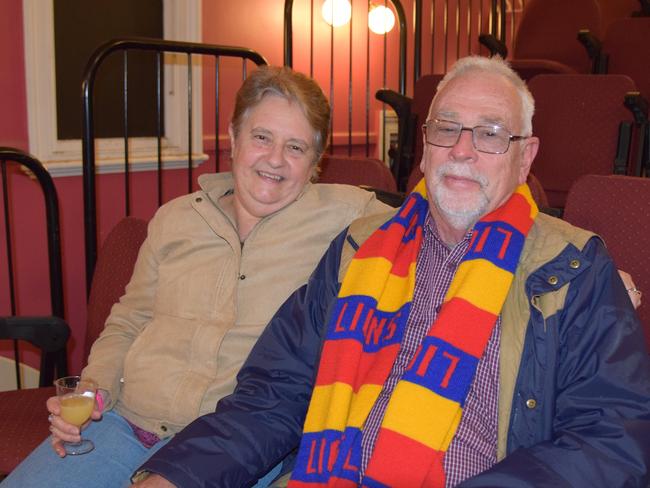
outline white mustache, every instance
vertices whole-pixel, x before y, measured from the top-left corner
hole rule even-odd
[[[440,178],[448,176],[454,176],[469,179],[478,183],[482,189],[488,186],[488,181],[486,177],[474,171],[471,166],[465,164],[448,162],[440,166],[436,171],[436,175]]]

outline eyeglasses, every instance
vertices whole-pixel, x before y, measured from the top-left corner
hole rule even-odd
[[[465,127],[460,123],[446,120],[432,119],[422,126],[426,142],[429,144],[440,147],[452,147],[456,145],[460,138],[462,131],[471,131],[473,146],[478,151],[491,154],[503,154],[507,152],[511,141],[516,141],[527,139],[527,136],[521,136],[511,135],[508,130],[498,125],[481,125],[473,127]]]

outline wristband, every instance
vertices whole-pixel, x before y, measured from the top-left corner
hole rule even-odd
[[[99,390],[98,390],[95,397],[99,412],[102,413],[104,409],[104,400],[103,393]]]

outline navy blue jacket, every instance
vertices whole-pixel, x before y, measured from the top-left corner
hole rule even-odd
[[[650,461],[650,365],[640,324],[614,266],[599,238],[592,238],[581,251],[570,245],[525,280],[527,297],[545,293],[550,287],[548,276],[558,277],[560,284],[569,282],[564,309],[546,320],[532,305],[512,401],[507,441],[507,456],[487,471],[463,483],[462,487],[599,487],[646,486]],[[240,372],[235,393],[219,401],[215,412],[196,419],[140,468],[160,474],[180,487],[237,487],[250,486],[298,446],[316,372],[328,312],[338,294],[341,251],[348,237],[344,231],[332,244],[306,285],[297,290],[283,305],[260,338]],[[584,264],[578,273],[565,264],[578,258]],[[536,408],[531,408],[530,398],[536,399]]]

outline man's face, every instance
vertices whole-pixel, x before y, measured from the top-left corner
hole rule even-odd
[[[533,137],[516,142],[512,141],[506,154],[488,154],[474,149],[471,131],[462,131],[458,142],[452,147],[437,147],[425,142],[421,169],[425,175],[431,214],[446,227],[465,231],[472,227],[480,218],[505,203],[518,185],[525,182],[532,162],[537,151],[538,139]],[[509,131],[511,135],[521,135],[521,103],[515,87],[499,75],[481,72],[469,72],[449,82],[435,99],[429,113],[428,120],[435,119],[449,120],[470,128],[479,125],[500,125]]]

